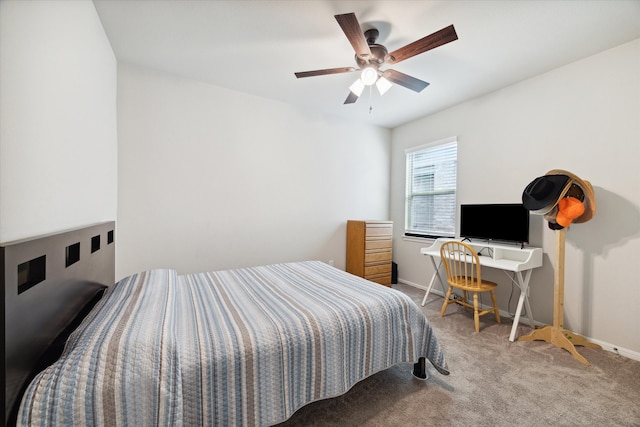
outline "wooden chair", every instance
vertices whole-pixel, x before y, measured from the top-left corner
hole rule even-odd
[[[493,312],[497,323],[501,323],[498,307],[496,301],[494,290],[498,284],[481,279],[481,267],[478,254],[471,246],[465,243],[457,241],[445,242],[441,247],[440,252],[441,258],[446,270],[449,287],[441,311],[441,317],[444,316],[447,306],[451,303],[456,303],[466,308],[472,308],[474,312],[475,331],[479,332],[480,328],[479,321],[480,316]],[[481,310],[479,307],[478,296],[479,292],[489,292],[493,303],[493,308]],[[458,298],[452,299],[451,295],[454,288],[462,290],[463,294],[462,299]],[[473,292],[473,303],[469,302],[467,292]]]

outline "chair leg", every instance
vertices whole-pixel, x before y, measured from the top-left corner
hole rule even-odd
[[[446,294],[445,298],[441,311],[441,317],[444,317],[445,312],[448,305],[451,294],[453,290],[453,289],[450,285]]]
[[[478,296],[477,292],[474,292],[473,295],[474,315],[475,331],[478,332],[480,331],[479,322],[479,315],[478,300]]]
[[[493,290],[491,290],[490,293],[493,304],[496,321],[499,324],[501,324],[501,321],[496,299],[495,294]]]

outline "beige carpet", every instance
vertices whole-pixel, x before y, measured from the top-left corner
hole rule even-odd
[[[432,295],[423,310],[431,322],[446,353],[451,375],[442,376],[427,363],[430,378],[425,381],[414,378],[411,374],[412,364],[397,366],[364,379],[343,396],[313,403],[301,408],[287,421],[278,426],[530,426],[640,426],[640,363],[606,351],[578,347],[578,351],[592,364],[587,368],[565,351],[545,342],[508,342],[512,321],[505,318],[500,326],[488,315],[481,319],[481,333],[474,333],[472,315],[457,307],[450,307],[445,318],[438,317],[443,298]],[[423,295],[422,291],[406,285],[393,286],[409,295],[419,305]],[[520,326],[517,336],[529,333],[531,328]]]

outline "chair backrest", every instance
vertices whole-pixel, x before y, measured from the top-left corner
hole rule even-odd
[[[481,269],[478,255],[474,249],[469,245],[463,242],[457,241],[450,241],[443,244],[440,249],[441,258],[446,270],[448,282],[452,285],[461,285],[474,288],[479,288],[481,281]]]

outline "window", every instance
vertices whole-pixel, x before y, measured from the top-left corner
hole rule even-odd
[[[406,150],[406,178],[405,235],[425,237],[455,237],[457,157],[457,138],[453,137],[443,140]]]

